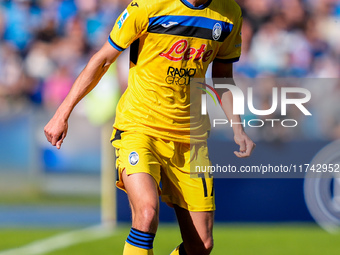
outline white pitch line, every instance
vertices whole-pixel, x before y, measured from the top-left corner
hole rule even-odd
[[[7,250],[0,252],[0,255],[40,255],[57,250],[65,248],[81,243],[95,240],[100,239],[114,235],[114,231],[108,228],[98,225],[100,226],[95,226],[62,234],[30,243],[30,244],[17,248]]]

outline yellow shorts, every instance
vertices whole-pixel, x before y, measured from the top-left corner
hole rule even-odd
[[[127,175],[137,173],[148,173],[153,177],[158,185],[162,201],[168,203],[177,205],[190,211],[211,211],[215,210],[215,204],[213,180],[212,176],[206,173],[197,174],[190,171],[190,165],[210,165],[210,161],[208,155],[208,150],[206,142],[192,145],[184,143],[174,142],[153,137],[136,132],[122,131],[114,129],[111,139],[112,144],[116,149],[116,167],[118,171],[118,179],[116,183],[117,187],[125,191],[121,176],[124,169]]]

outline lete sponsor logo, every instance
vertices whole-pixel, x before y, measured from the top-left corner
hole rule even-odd
[[[197,61],[202,60],[203,62],[207,62],[213,54],[213,50],[210,50],[206,51],[207,44],[202,44],[198,49],[190,47],[189,48],[189,44],[187,40],[182,39],[173,44],[169,50],[160,54],[161,57],[165,57],[171,61],[192,60]]]

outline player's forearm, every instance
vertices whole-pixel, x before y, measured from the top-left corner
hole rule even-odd
[[[243,127],[241,123],[241,119],[239,115],[237,115],[233,114],[233,97],[231,91],[226,91],[228,92],[224,92],[221,97],[222,104],[222,108],[227,117],[229,121],[233,123],[232,127],[235,134],[239,134],[243,132],[244,132]]]
[[[236,123],[240,123],[241,119],[239,115],[234,115],[233,112],[233,97],[231,92],[223,89],[217,89],[217,93],[218,93],[221,99],[222,103],[222,108],[227,117],[229,121],[233,123],[232,127],[235,134],[240,134],[244,132],[243,127],[241,124],[234,124]],[[226,82],[230,83],[235,84],[233,80],[233,64],[231,63],[225,63],[213,61],[212,72],[212,77],[215,78],[227,78]],[[220,83],[219,79],[214,81]]]
[[[111,64],[117,59],[121,52],[112,47],[109,42],[106,42],[100,50],[92,57],[87,65],[78,77],[74,83],[70,91],[65,99],[56,112],[55,117],[65,121],[68,119],[72,111],[79,101],[91,91],[98,83],[102,77],[106,72]]]
[[[98,83],[102,77],[106,72],[109,68],[110,64],[106,62],[106,60],[101,58],[96,55],[94,55],[91,59],[88,64],[80,74],[74,83],[70,91],[65,99],[56,112],[56,116],[65,120],[68,119],[72,111],[79,101],[89,93]]]

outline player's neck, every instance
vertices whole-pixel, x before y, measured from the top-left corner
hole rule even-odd
[[[186,0],[194,6],[197,7],[202,5],[206,3],[207,2],[209,1],[207,0]]]

